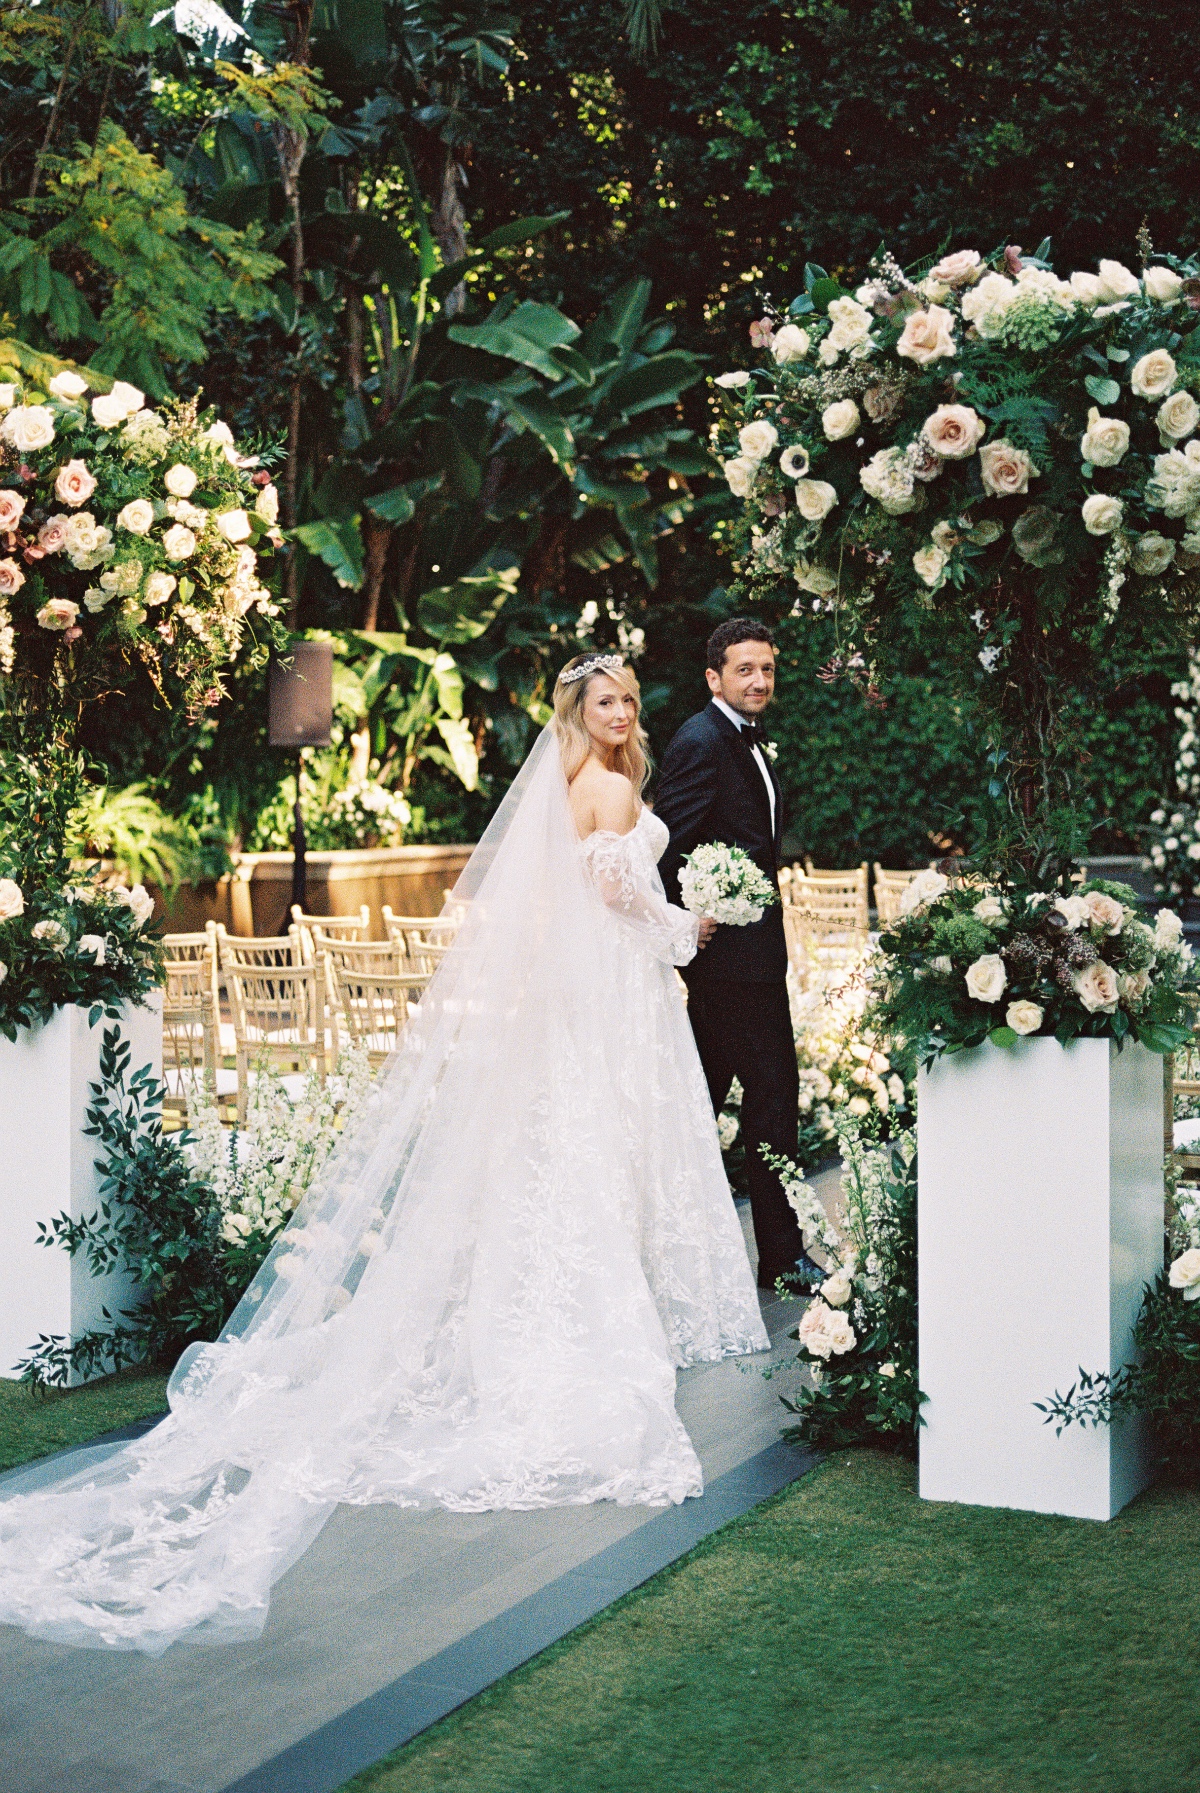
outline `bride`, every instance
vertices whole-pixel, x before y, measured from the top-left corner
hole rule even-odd
[[[576,658],[558,676],[552,722],[541,735],[453,892],[464,923],[377,1086],[368,1115],[331,1158],[215,1344],[190,1346],[170,1378],[170,1416],[138,1442],[75,1453],[48,1487],[43,1467],[7,1481],[0,1509],[0,1618],[46,1640],[159,1654],[184,1634],[217,1643],[260,1634],[272,1585],[307,1548],[339,1501],[480,1510],[594,1502],[668,1504],[702,1492],[701,1466],[674,1408],[675,1368],[768,1348],[752,1275],[722,1167],[714,1119],[673,967],[689,962],[711,927],[666,902],[656,868],[668,831],[640,800],[647,773],[637,680],[616,656]]]

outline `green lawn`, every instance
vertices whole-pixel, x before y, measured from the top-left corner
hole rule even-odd
[[[165,1375],[131,1369],[76,1389],[34,1395],[28,1386],[13,1380],[0,1379],[0,1470],[85,1442],[100,1434],[162,1411],[166,1408]]]
[[[1107,1525],[919,1502],[910,1465],[866,1452],[839,1455],[418,1739],[349,1784],[355,1793],[745,1793],[1191,1793],[1200,1788],[1200,1735],[1195,1716],[1200,1654],[1193,1579],[1200,1557],[1200,1496],[1174,1488],[1155,1489]]]

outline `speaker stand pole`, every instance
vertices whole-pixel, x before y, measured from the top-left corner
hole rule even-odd
[[[301,798],[303,769],[303,754],[298,752],[296,766],[296,800],[294,808],[293,861],[291,904],[298,905],[303,912],[307,912],[306,869],[306,839],[304,829]],[[291,920],[290,906],[284,929]]]

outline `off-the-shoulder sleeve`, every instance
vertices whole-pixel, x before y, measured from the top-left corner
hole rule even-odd
[[[634,838],[634,832],[622,836],[608,831],[596,831],[582,844],[584,867],[602,900],[635,934],[643,949],[670,965],[681,966],[690,963],[698,949],[699,918],[667,902],[658,872]]]

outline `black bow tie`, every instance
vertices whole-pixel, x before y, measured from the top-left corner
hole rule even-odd
[[[743,723],[741,730],[743,738],[752,746],[766,747],[768,736],[761,723],[751,720]]]

